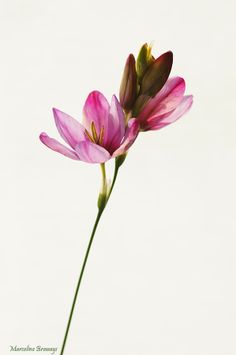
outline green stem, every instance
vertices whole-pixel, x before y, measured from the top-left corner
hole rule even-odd
[[[109,193],[108,192],[107,203],[109,199],[111,194],[117,178],[119,167],[115,167],[113,178]]]
[[[82,267],[77,285],[70,313],[64,338],[60,355],[63,355],[67,339],[68,334],[70,327],[71,322],[75,306],[79,290],[84,272],[88,257],[91,247],[96,230],[103,211],[98,210],[98,213],[95,222],[92,232],[89,242],[86,252]]]
[[[89,254],[92,244],[97,227],[105,207],[105,205],[103,208],[99,208],[95,222],[90,238],[87,248],[79,278],[74,296],[70,313],[65,333],[61,350],[60,355],[63,355],[70,327],[73,314],[76,302],[80,287],[84,272]],[[106,203],[109,199],[115,183],[117,176],[119,168],[116,165],[115,169],[112,184],[109,192]],[[105,163],[101,164],[103,189],[105,187],[107,183],[106,178]]]
[[[102,175],[102,179],[103,189],[106,185],[106,174],[105,163],[101,163],[100,165],[101,167]]]

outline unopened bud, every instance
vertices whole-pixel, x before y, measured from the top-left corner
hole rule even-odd
[[[143,94],[153,97],[155,96],[157,92],[159,92],[166,82],[169,76],[172,67],[173,59],[173,54],[170,50],[157,58],[148,68],[142,80],[141,85],[140,93]]]
[[[151,53],[152,47],[152,46],[145,43],[141,48],[137,58],[136,65],[137,74],[139,83],[141,83],[143,77],[148,68],[155,60]]]
[[[135,59],[133,55],[134,54],[130,54],[126,62],[121,83],[119,95],[121,105],[124,109],[128,111],[131,110],[134,103],[136,99],[137,93],[137,75],[135,65]]]

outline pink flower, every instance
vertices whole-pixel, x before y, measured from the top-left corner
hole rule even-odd
[[[156,94],[154,98],[150,99],[138,115],[137,119],[140,125],[140,131],[157,130],[170,124],[174,122],[187,112],[190,108],[192,104],[193,100],[193,95],[184,96],[185,88],[185,82],[183,78],[178,77],[174,77],[167,80],[167,81],[161,90]]]
[[[108,160],[126,152],[133,143],[137,136],[139,127],[136,119],[131,119],[126,128],[124,114],[119,102],[114,95],[110,106],[103,94],[97,91],[93,91],[89,95],[85,103],[83,111],[83,125],[73,118],[60,110],[54,108],[53,112],[56,126],[59,133],[63,139],[71,148],[65,146],[56,140],[50,137],[44,132],[40,134],[40,139],[47,147],[68,157],[75,160],[79,160],[90,163],[102,163]]]

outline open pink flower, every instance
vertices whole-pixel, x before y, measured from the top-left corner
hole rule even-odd
[[[140,130],[144,131],[151,130],[157,130],[170,124],[174,122],[187,112],[190,108],[192,104],[193,100],[193,95],[184,96],[185,88],[185,82],[183,78],[178,77],[174,77],[167,80],[166,84],[163,87],[156,95],[155,97],[149,100],[142,110],[138,115],[137,119],[140,125]]]
[[[63,139],[70,147],[70,149],[56,140],[50,137],[44,132],[40,134],[40,139],[47,147],[68,157],[75,160],[81,160],[90,163],[102,163],[108,160],[126,152],[133,143],[137,136],[139,127],[136,119],[131,119],[126,128],[124,114],[119,102],[114,95],[110,106],[103,94],[97,91],[93,91],[89,95],[85,103],[83,111],[83,125],[73,118],[60,110],[54,108],[53,111],[55,122],[57,129]]]

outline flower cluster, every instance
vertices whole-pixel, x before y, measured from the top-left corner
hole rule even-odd
[[[53,111],[55,122],[58,132],[69,147],[62,144],[53,138],[50,137],[44,132],[40,134],[40,140],[48,147],[74,160],[79,160],[90,163],[103,163],[112,158],[125,154],[131,146],[140,132],[159,129],[174,122],[189,110],[192,104],[193,99],[192,95],[184,96],[185,88],[185,82],[183,78],[177,77],[169,78],[173,61],[173,54],[169,51],[155,59],[151,52],[151,46],[144,44],[141,48],[136,61],[132,53],[130,54],[126,62],[120,88],[119,97],[119,102],[115,95],[113,96],[110,105],[104,95],[98,91],[94,91],[89,94],[83,109],[83,125],[67,114],[59,110],[54,108]]]
[[[92,163],[100,163],[102,174],[102,185],[97,202],[98,210],[97,215],[87,248],[77,285],[60,353],[63,355],[79,290],[90,250],[98,224],[112,192],[120,166],[123,164],[128,150],[134,142],[140,132],[159,129],[174,122],[190,109],[193,100],[192,96],[184,96],[185,88],[185,82],[183,78],[177,77],[169,78],[173,60],[173,54],[169,51],[156,58],[151,54],[152,47],[144,44],[141,48],[137,59],[130,53],[126,62],[119,92],[119,102],[114,94],[110,104],[101,92],[95,90],[89,94],[83,108],[83,120],[82,124],[64,112],[54,108],[53,112],[56,126],[59,133],[67,146],[50,137],[44,132],[40,134],[40,140],[49,148],[72,159]],[[112,158],[115,158],[113,179],[110,183],[106,176],[105,162]]]

